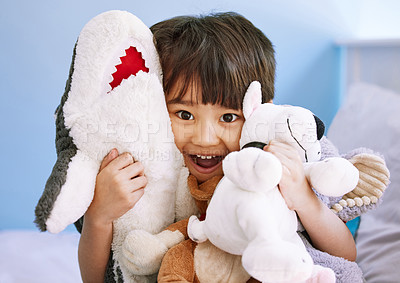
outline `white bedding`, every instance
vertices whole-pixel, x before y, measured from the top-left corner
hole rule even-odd
[[[80,276],[77,257],[77,252],[79,237],[79,233],[65,232],[55,235],[48,233],[42,233],[31,230],[6,230],[0,232],[0,283],[71,283],[82,282]]]
[[[372,84],[360,83],[353,85],[349,91],[345,102],[337,114],[328,132],[328,136],[335,145],[344,153],[356,147],[368,147],[383,154],[391,174],[390,184],[383,197],[383,201],[378,208],[361,216],[361,220],[357,235],[356,242],[358,254],[357,261],[361,268],[368,283],[377,283],[400,282],[400,147],[400,94],[395,92]]]

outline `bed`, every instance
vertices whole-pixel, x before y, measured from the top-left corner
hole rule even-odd
[[[7,283],[71,283],[82,282],[80,276],[77,257],[77,253],[79,237],[78,232],[65,232],[55,235],[48,233],[42,233],[38,231],[20,230],[6,230],[0,232],[0,283]]]
[[[363,271],[366,281],[370,283],[400,282],[400,161],[400,40],[378,40],[376,41],[347,41],[338,43],[343,53],[343,102],[328,131],[328,136],[343,153],[357,147],[366,147],[378,152],[383,155],[391,174],[391,182],[383,197],[383,201],[378,208],[361,216],[360,225],[356,232],[356,242],[358,254],[357,261]]]

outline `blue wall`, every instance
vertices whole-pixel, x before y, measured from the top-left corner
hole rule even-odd
[[[276,103],[288,103],[308,107],[329,125],[339,105],[339,51],[333,44],[335,39],[355,36],[359,29],[364,36],[366,29],[360,29],[360,20],[369,21],[369,16],[373,10],[374,1],[353,1],[349,4],[346,0],[326,1],[313,0],[305,1],[260,0],[254,1],[228,1],[216,0],[134,1],[130,0],[100,1],[89,0],[85,1],[72,0],[68,1],[24,1],[3,1],[0,11],[0,83],[1,87],[0,104],[1,161],[0,166],[0,229],[34,229],[33,220],[33,212],[56,158],[54,142],[55,132],[53,114],[63,92],[68,73],[73,47],[79,33],[86,22],[99,13],[112,9],[127,10],[137,15],[149,26],[159,21],[176,15],[223,11],[236,11],[247,17],[267,35],[275,45],[277,62]],[[384,9],[375,21],[383,24],[380,20],[387,18]],[[397,3],[387,0],[390,5],[385,7],[390,11]]]

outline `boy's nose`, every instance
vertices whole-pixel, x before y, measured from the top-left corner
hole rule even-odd
[[[194,144],[199,145],[204,147],[206,146],[210,146],[217,145],[219,142],[219,137],[217,133],[217,129],[216,129],[214,124],[205,122],[203,123],[198,123],[196,126],[192,141],[193,143]]]

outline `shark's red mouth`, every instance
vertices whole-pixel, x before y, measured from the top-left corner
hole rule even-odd
[[[121,62],[122,63],[114,67],[118,70],[112,74],[113,79],[110,83],[112,91],[116,87],[120,85],[123,79],[128,79],[132,75],[136,75],[139,71],[148,72],[150,71],[145,65],[145,61],[142,56],[142,53],[137,51],[135,47],[132,46],[125,50],[126,55],[120,58]]]

